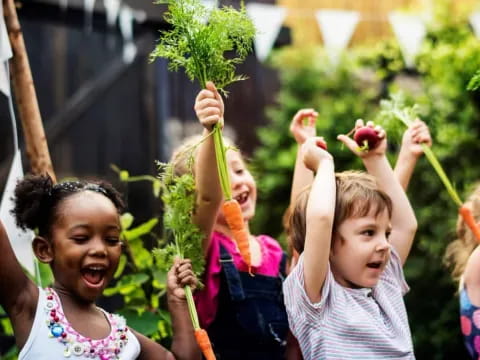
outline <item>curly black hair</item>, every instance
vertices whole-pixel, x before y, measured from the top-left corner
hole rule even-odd
[[[12,211],[15,217],[17,225],[23,229],[38,229],[39,235],[43,236],[50,234],[51,227],[56,218],[59,204],[68,197],[79,192],[88,190],[97,192],[102,194],[112,201],[119,214],[124,210],[125,205],[120,194],[110,183],[103,181],[70,181],[54,184],[49,175],[28,175],[18,182],[15,189],[14,200],[15,205]]]

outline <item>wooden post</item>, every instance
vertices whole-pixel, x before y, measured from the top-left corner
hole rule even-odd
[[[3,0],[3,6],[6,25],[13,53],[13,57],[10,61],[10,65],[16,102],[22,125],[26,147],[26,151],[31,167],[31,171],[35,174],[49,174],[55,183],[56,181],[44,131],[30,67],[22,33],[15,6],[14,0]]]

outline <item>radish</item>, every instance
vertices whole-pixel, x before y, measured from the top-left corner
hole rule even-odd
[[[326,142],[322,140],[318,140],[316,143],[316,145],[326,151],[327,151],[327,146]]]
[[[353,137],[356,142],[359,146],[362,151],[366,151],[374,149],[379,143],[381,139],[379,137],[377,132],[371,127],[365,126],[358,128],[355,132]]]

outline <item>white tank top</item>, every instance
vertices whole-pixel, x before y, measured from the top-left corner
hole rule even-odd
[[[126,326],[125,319],[118,315],[110,314],[101,309],[110,323],[111,331],[108,337],[99,340],[95,340],[82,336],[72,328],[64,314],[59,297],[53,289],[39,289],[39,297],[34,321],[28,338],[19,355],[19,360],[63,360],[67,359],[74,360],[113,360],[120,359],[125,360],[136,359],[140,352],[140,345],[138,339]]]

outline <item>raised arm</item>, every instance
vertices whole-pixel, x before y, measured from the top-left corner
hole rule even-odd
[[[423,149],[422,144],[426,144],[427,146],[431,146],[432,142],[428,126],[424,122],[417,118],[414,122],[404,133],[402,139],[402,143],[397,161],[395,167],[394,172],[401,185],[405,191],[407,190],[410,180],[419,157],[423,155]]]
[[[304,165],[300,149],[307,139],[316,135],[316,130],[315,125],[318,113],[312,109],[301,109],[296,113],[291,122],[289,129],[297,143],[297,153],[294,170],[290,200],[290,204],[294,204],[297,196],[305,187],[312,184],[314,177],[314,173]]]
[[[195,164],[195,175],[197,199],[196,209],[193,221],[202,231],[205,235],[203,246],[204,253],[207,252],[212,232],[222,200],[222,196],[217,167],[212,130],[216,123],[223,123],[224,106],[223,101],[220,95],[212,82],[208,82],[205,89],[201,90],[197,96],[194,107],[198,118],[204,128],[203,132],[203,136],[209,135],[201,144],[196,155]]]
[[[2,221],[0,219],[0,252],[1,256],[0,265],[0,304],[4,309],[12,322],[17,345],[20,349],[24,344],[32,327],[38,296],[38,290],[33,282],[24,273],[16,257],[12,248]]]
[[[339,135],[338,139],[344,143],[349,149],[362,158],[364,164],[368,172],[376,178],[379,188],[389,195],[393,204],[392,216],[391,220],[392,230],[390,237],[390,241],[397,251],[403,264],[406,260],[409,254],[417,228],[417,223],[415,215],[404,190],[395,175],[387,159],[385,154],[387,147],[386,136],[384,130],[378,126],[375,127],[372,122],[368,122],[367,126],[374,128],[381,140],[378,146],[368,151],[360,151],[356,142],[352,139],[344,135]],[[357,120],[356,129],[363,126],[363,120]]]
[[[335,207],[336,191],[336,187],[333,158],[328,152],[320,148],[321,138],[313,137],[308,139],[302,147],[302,154],[303,160],[307,168],[316,173],[309,196],[306,211],[306,231],[304,253],[304,275],[305,289],[309,299],[313,302],[318,302],[321,297],[321,291],[327,275]]]

